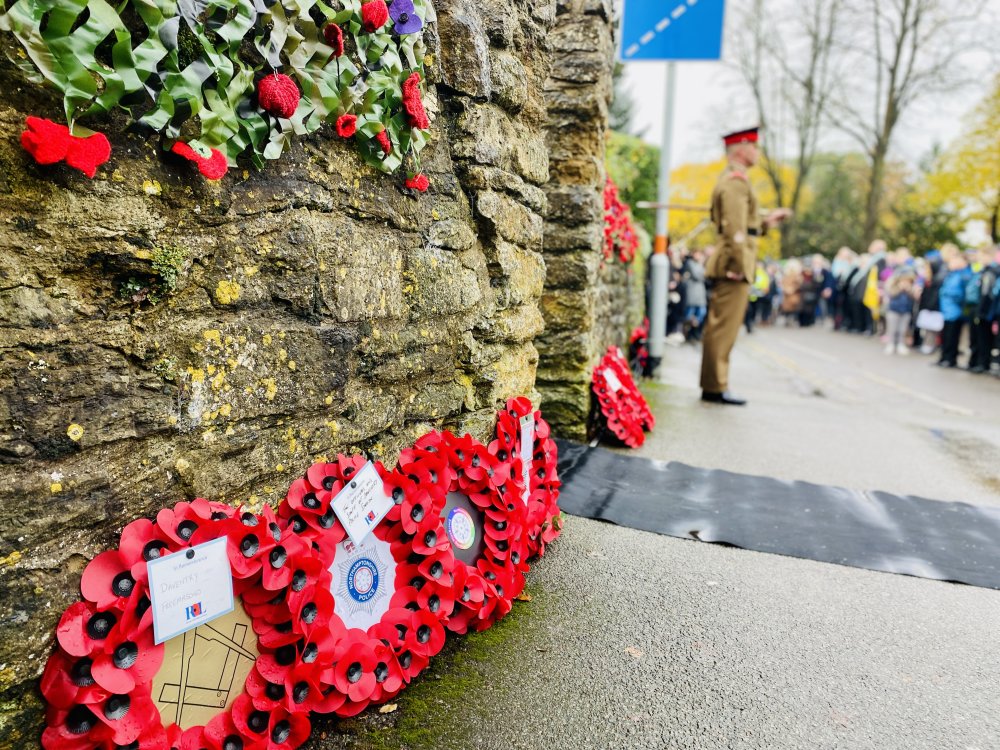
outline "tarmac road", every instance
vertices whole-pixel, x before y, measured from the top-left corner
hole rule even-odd
[[[670,538],[570,517],[563,536],[532,569],[529,602],[518,602],[511,616],[488,632],[452,640],[428,672],[399,697],[393,713],[368,712],[357,720],[317,724],[313,748],[567,748],[697,748],[986,750],[1000,745],[1000,592],[836,566]],[[649,386],[659,424],[641,454],[711,467],[948,499],[1000,504],[995,476],[1000,439],[1000,381],[928,367],[920,357],[888,358],[873,341],[795,329],[763,331],[741,339],[733,364],[733,387],[752,401],[744,410],[703,404],[697,400],[697,351],[689,347],[669,350],[663,385]]]

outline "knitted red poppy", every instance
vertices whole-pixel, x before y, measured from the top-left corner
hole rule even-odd
[[[384,155],[387,156],[392,152],[392,145],[388,134],[386,130],[382,130],[375,137]]]
[[[414,189],[420,192],[426,192],[430,186],[429,179],[423,174],[417,174],[406,179],[404,183],[406,188]]]
[[[643,444],[646,432],[652,430],[655,424],[655,419],[644,397],[634,382],[630,368],[620,351],[615,347],[610,347],[594,371],[592,381],[592,390],[597,400],[608,431],[623,444],[632,447],[638,447]]]
[[[97,168],[109,160],[112,148],[105,135],[97,132],[87,137],[79,137],[71,135],[67,127],[45,119],[29,116],[26,120],[27,130],[23,131],[21,137],[22,146],[30,153],[37,163],[44,165],[54,164],[65,160],[68,166],[75,168],[91,178],[95,176]]]
[[[203,176],[210,180],[219,180],[228,172],[228,162],[222,151],[212,148],[210,157],[203,157],[187,144],[179,141],[172,146],[172,152],[195,163]]]
[[[295,112],[301,96],[298,88],[293,80],[285,74],[273,73],[266,76],[259,81],[257,90],[259,106],[273,116],[286,119],[291,118]]]
[[[372,33],[376,31],[380,28],[388,21],[389,15],[388,8],[383,0],[370,0],[367,2],[363,3],[361,7],[362,19],[362,25],[366,32]]]
[[[353,114],[344,114],[339,117],[336,122],[336,129],[339,136],[343,138],[349,138],[355,135],[357,129],[356,124],[357,120],[357,116]]]
[[[403,107],[407,114],[408,120],[411,127],[421,129],[428,129],[430,123],[423,105],[419,85],[421,80],[419,72],[413,72],[402,85],[402,95]]]
[[[285,534],[268,508],[260,515],[199,499],[160,510],[155,521],[140,519],[125,526],[118,549],[101,553],[86,566],[80,583],[84,600],[68,607],[56,628],[56,651],[51,655],[41,682],[41,692],[50,706],[41,745],[47,750],[85,750],[127,747],[142,750],[164,750],[168,747],[218,749],[236,747],[293,750],[309,736],[308,703],[293,700],[316,684],[316,695],[321,695],[316,677],[297,664],[290,687],[294,696],[285,702],[251,696],[249,686],[228,709],[224,709],[204,726],[164,726],[152,693],[153,681],[161,669],[166,646],[153,643],[153,623],[146,566],[150,561],[200,543],[225,536],[235,591],[251,616],[255,633],[281,630],[291,613],[274,608],[261,611],[272,619],[272,623],[252,613],[254,601],[286,600],[286,592],[295,587],[298,562],[310,556],[307,541]],[[309,662],[308,641],[299,662]],[[268,653],[263,647],[258,662]]]
[[[343,32],[340,26],[333,23],[328,23],[323,30],[324,38],[328,45],[334,49],[334,56],[339,57],[344,54],[344,43]]]

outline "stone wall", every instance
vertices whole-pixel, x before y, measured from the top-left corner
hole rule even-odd
[[[608,345],[626,345],[629,319],[634,319],[641,300],[641,285],[637,292],[634,275],[616,259],[602,260],[605,169],[604,160],[614,47],[611,0],[559,0],[557,24],[549,36],[552,53],[551,74],[544,87],[548,108],[548,141],[551,177],[546,189],[549,205],[545,226],[544,247],[547,274],[542,302],[546,330],[536,342],[540,355],[537,382],[545,407],[546,416],[560,436],[584,440],[590,406],[590,383],[592,368]]]
[[[219,184],[207,183],[116,120],[99,124],[112,138],[114,154],[93,182],[64,167],[36,167],[17,143],[27,113],[59,119],[60,105],[6,65],[0,70],[0,555],[0,747],[37,747],[42,709],[35,685],[52,645],[53,631],[61,611],[78,597],[79,576],[88,559],[115,542],[122,525],[180,499],[201,496],[257,506],[278,501],[292,479],[318,457],[359,450],[392,462],[399,449],[432,427],[469,431],[482,439],[492,431],[495,409],[512,395],[534,393],[537,354],[533,341],[542,329],[544,187],[549,181],[544,85],[549,73],[548,31],[556,19],[555,0],[437,0],[439,25],[429,31],[429,108],[438,112],[422,163],[433,184],[429,194],[414,197],[401,189],[402,178],[377,175],[331,133],[308,137],[263,172],[234,170]]]

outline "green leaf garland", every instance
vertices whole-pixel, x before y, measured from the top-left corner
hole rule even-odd
[[[312,133],[346,113],[358,115],[356,142],[365,161],[381,171],[395,172],[408,157],[415,161],[428,133],[410,128],[402,108],[402,84],[414,70],[423,74],[425,47],[421,32],[396,37],[391,19],[373,34],[361,26],[361,0],[318,1],[309,0],[122,0],[115,6],[103,0],[17,0],[0,13],[0,30],[13,35],[22,47],[10,56],[32,82],[48,85],[62,92],[66,122],[73,133],[88,132],[75,121],[122,108],[139,122],[165,135],[164,149],[179,139],[206,157],[214,147],[224,153],[231,164],[245,156],[258,168],[288,150],[292,137]],[[286,121],[264,112],[256,103],[256,82],[273,71],[293,77],[302,95],[294,115]],[[324,28],[332,22],[344,30],[345,52],[339,59],[324,38]],[[429,0],[414,0],[415,9],[426,24],[436,20]],[[374,137],[385,129],[392,143],[392,152],[384,157]]]

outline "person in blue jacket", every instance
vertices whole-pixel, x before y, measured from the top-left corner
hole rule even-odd
[[[956,368],[960,340],[964,324],[968,318],[966,314],[966,300],[967,288],[974,275],[966,259],[957,247],[949,243],[944,245],[941,249],[942,260],[949,270],[942,283],[939,293],[939,306],[944,319],[941,355],[937,364],[942,367]]]

